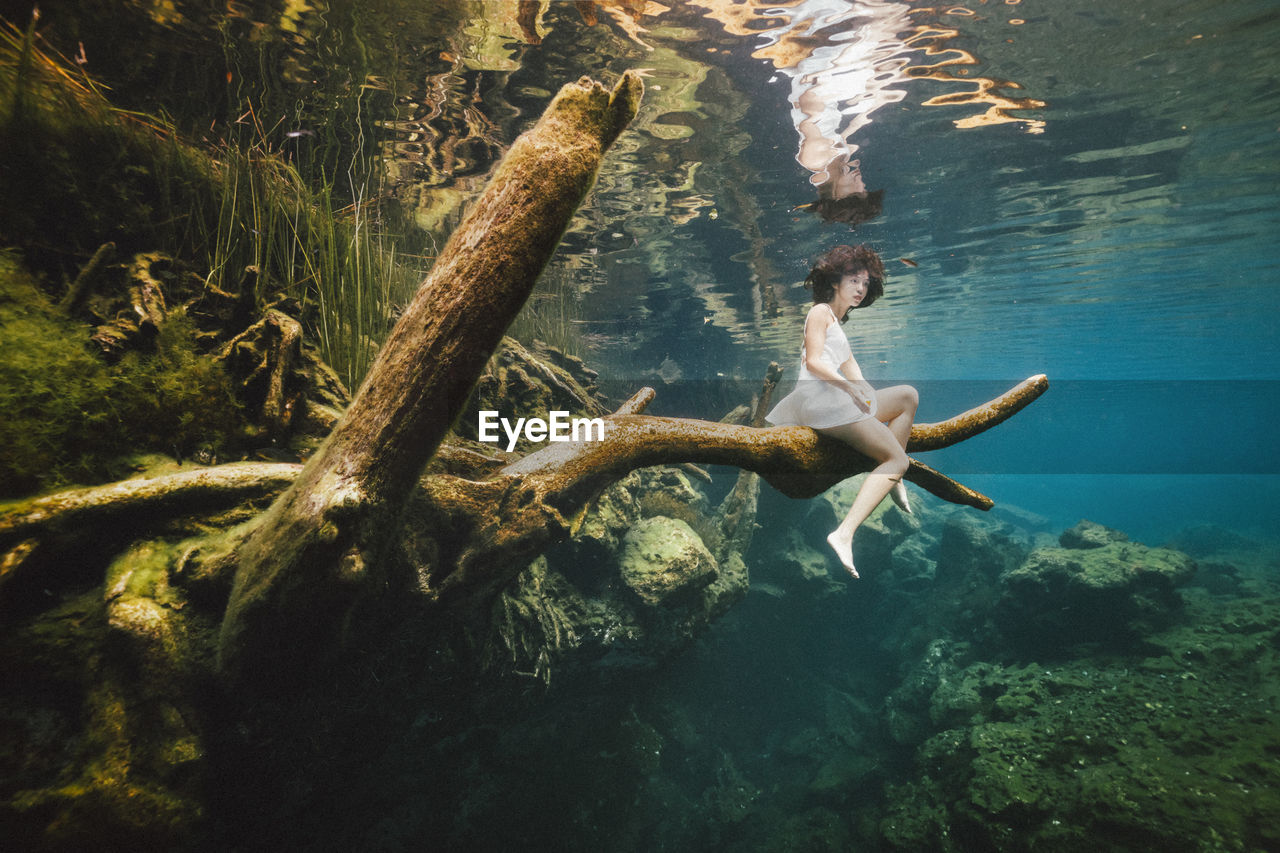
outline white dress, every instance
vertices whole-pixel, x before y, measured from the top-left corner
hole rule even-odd
[[[803,344],[797,386],[766,415],[766,420],[773,425],[801,425],[816,428],[827,428],[855,422],[874,417],[877,409],[874,396],[868,401],[871,412],[865,412],[856,405],[848,393],[831,383],[815,376],[806,368]],[[852,357],[851,349],[839,320],[828,325],[823,349],[820,359],[835,372],[839,373],[839,367]]]

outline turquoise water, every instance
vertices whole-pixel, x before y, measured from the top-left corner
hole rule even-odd
[[[642,69],[648,90],[639,117],[613,150],[522,321],[563,334],[620,398],[646,383],[659,391],[651,411],[716,419],[748,398],[771,361],[794,373],[807,294],[799,285],[813,258],[838,242],[868,242],[886,258],[887,295],[847,325],[854,351],[873,383],[912,382],[922,390],[921,421],[939,420],[983,401],[1033,373],[1051,377],[1049,393],[999,429],[922,460],[995,498],[988,517],[918,498],[920,528],[897,544],[910,558],[868,564],[861,586],[803,564],[787,537],[817,541],[831,507],[765,493],[751,552],[752,592],[664,667],[631,671],[615,661],[552,691],[531,683],[521,702],[462,719],[469,684],[428,685],[441,695],[390,748],[311,799],[310,779],[296,778],[298,811],[274,816],[249,784],[255,831],[312,849],[416,849],[444,837],[452,849],[985,850],[994,842],[949,808],[946,773],[962,774],[929,736],[1011,737],[992,776],[1016,780],[1015,764],[1045,771],[1003,811],[1009,829],[1054,841],[1051,826],[1092,826],[1089,814],[1053,812],[1059,785],[1080,803],[1142,808],[1173,795],[1133,793],[1168,781],[1126,748],[1140,742],[1204,784],[1278,778],[1274,751],[1218,767],[1248,737],[1213,739],[1212,730],[1275,733],[1275,609],[1244,612],[1274,590],[1280,471],[1271,442],[1280,408],[1280,94],[1275,3],[1157,0],[1112,6],[1081,0],[970,0],[949,6],[884,2],[600,4],[487,2],[234,3],[221,10],[143,3],[148,50],[112,53],[104,31],[45,10],[44,25],[70,52],[78,41],[125,105],[165,112],[195,132],[224,129],[231,97],[256,93],[276,144],[316,170],[379,156],[388,193],[431,240],[442,239],[503,151],[565,81]],[[990,588],[933,590],[911,567],[999,560],[1046,543],[1084,517],[1154,546],[1172,540],[1205,563],[1203,582],[1247,587],[1253,598],[1195,588],[1190,633],[1115,655],[1093,648],[992,649],[980,615]],[[815,214],[815,172],[797,159],[804,130],[791,102],[807,74],[827,75],[826,142],[857,159],[868,191],[883,191],[880,213],[852,225]],[[1086,697],[1099,699],[1079,716],[1120,722],[1060,729],[1048,756],[1018,749]],[[956,832],[946,848],[894,827],[915,810]],[[1260,824],[1249,799],[1204,812],[1211,827]],[[1101,849],[1156,849],[1170,839],[1105,838]],[[957,546],[975,520],[997,544]],[[736,472],[719,468],[708,491],[723,495]],[[1169,754],[1187,727],[1211,733]],[[972,700],[928,693],[948,680]],[[1092,841],[1066,836],[1045,849],[1072,850]],[[1254,850],[1276,838],[1240,829]],[[1119,691],[1128,704],[1116,713],[1102,699]],[[1027,849],[1020,834],[1001,849]]]
[[[973,380],[1014,380],[1043,371],[1056,383],[1047,398],[972,449],[932,455],[931,464],[979,473],[995,496],[1069,523],[1087,515],[1155,538],[1206,516],[1264,530],[1277,527],[1274,455],[1264,444],[1277,413],[1277,252],[1280,97],[1273,91],[1275,15],[1266,3],[1149,3],[1110,13],[1088,3],[974,4],[973,14],[909,15],[913,25],[955,29],[955,36],[931,43],[932,57],[908,46],[890,56],[913,66],[965,57],[948,81],[903,74],[845,142],[860,160],[867,187],[885,191],[882,215],[853,229],[791,208],[813,198],[808,171],[797,163],[789,77],[751,54],[789,30],[780,9],[773,29],[732,42],[718,68],[727,80],[709,77],[696,88],[697,107],[665,120],[692,128],[680,147],[644,139],[628,160],[642,166],[646,149],[674,149],[705,159],[692,188],[709,206],[687,224],[672,228],[659,211],[611,216],[603,230],[636,236],[642,246],[602,254],[606,285],[583,298],[584,325],[601,335],[594,356],[615,374],[675,367],[684,379],[759,375],[768,359],[794,370],[797,330],[806,293],[795,287],[813,256],[838,241],[868,241],[889,260],[887,297],[847,326],[855,352],[872,380],[951,383],[943,394],[923,396],[920,419],[934,421],[985,398]],[[1005,111],[991,122],[987,102],[929,105],[930,100],[974,91],[976,78],[1005,82],[994,91],[1044,105]],[[595,210],[620,211],[645,183],[612,193],[607,174]],[[707,125],[724,146],[739,145],[731,165],[697,144]],[[778,317],[761,316],[759,290],[774,289],[782,305]],[[660,15],[645,38],[657,51],[688,33],[664,38]],[[655,71],[649,83],[671,89],[687,81]],[[715,122],[726,101],[742,111],[732,124]],[[864,4],[863,15],[883,15],[901,4]],[[661,266],[644,245],[669,240]],[[720,27],[705,19],[696,25],[714,39]],[[762,286],[760,256],[771,274]]]

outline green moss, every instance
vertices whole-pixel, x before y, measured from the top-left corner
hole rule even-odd
[[[0,498],[10,498],[72,483],[91,483],[126,475],[131,455],[148,449],[183,457],[204,444],[220,449],[240,428],[237,404],[221,367],[195,350],[192,326],[176,312],[157,335],[154,353],[130,353],[116,365],[107,365],[88,349],[88,327],[65,318],[53,307],[13,253],[0,253],[0,410],[6,414],[0,421]]]
[[[993,700],[970,721],[947,717],[936,692],[929,712],[939,729],[919,747],[919,780],[893,791],[884,828],[892,849],[1077,850],[1083,837],[1101,850],[1271,850],[1280,836],[1280,764],[1275,761],[1274,682],[1280,658],[1273,640],[1275,599],[1208,603],[1192,600],[1193,620],[1148,638],[1147,658],[1104,656],[1021,666],[974,664],[953,676]],[[967,846],[950,848],[938,841],[963,826]],[[1211,651],[1226,644],[1251,651],[1249,655],[1217,657]]]

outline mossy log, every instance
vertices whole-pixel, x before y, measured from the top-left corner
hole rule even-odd
[[[875,463],[841,442],[823,437],[810,428],[794,426],[763,428],[696,420],[645,416],[639,414],[654,393],[646,388],[608,419],[605,441],[553,444],[502,469],[502,475],[551,478],[557,485],[548,491],[560,507],[568,507],[635,468],[678,461],[688,461],[731,465],[757,472],[786,495],[798,498],[812,497],[853,474],[870,469]],[[914,425],[907,450],[938,449],[957,443],[1001,423],[1041,395],[1048,387],[1047,377],[1040,375],[1027,379],[999,397],[942,423]],[[906,479],[949,501],[988,510],[993,504],[992,500],[950,479],[913,459]]]
[[[228,556],[237,567],[229,605],[223,619],[219,647],[219,667],[231,682],[281,683],[326,663],[318,650],[332,649],[361,593],[383,589],[396,520],[502,336],[523,305],[576,208],[592,184],[606,149],[636,114],[643,88],[638,75],[628,72],[612,91],[585,79],[562,88],[535,127],[516,140],[483,193],[440,254],[432,270],[392,332],[343,418],[289,489],[264,514],[261,521]]]

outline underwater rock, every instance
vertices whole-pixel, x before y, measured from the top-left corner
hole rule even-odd
[[[718,568],[714,557],[694,531],[683,521],[662,516],[656,516],[634,524],[624,538],[619,559],[621,576],[624,582],[644,603],[657,606],[709,585],[716,577]]]
[[[1239,596],[1244,592],[1243,581],[1237,567],[1229,563],[1215,562],[1200,562],[1192,584],[1205,589],[1214,595]]]
[[[994,583],[1000,576],[1017,567],[1026,559],[1027,549],[989,524],[981,524],[965,518],[955,517],[948,519],[943,525],[938,551],[935,579],[939,585],[954,588],[972,589]]]
[[[1179,533],[1167,544],[1196,558],[1233,552],[1254,550],[1259,547],[1259,543],[1237,532],[1221,526],[1212,524],[1206,524],[1185,529]]]
[[[769,836],[749,849],[771,851],[806,851],[810,853],[836,853],[853,849],[851,834],[845,818],[838,810],[816,807],[799,814],[781,816]]]
[[[709,516],[706,498],[682,471],[665,467],[653,467],[632,472],[604,491],[583,518],[571,540],[561,547],[557,565],[578,583],[586,587],[596,586],[605,574],[600,566],[615,564],[621,551],[622,541],[631,527],[643,518],[662,516],[679,519],[687,524],[712,551],[720,535]]]
[[[967,649],[943,638],[929,643],[923,654],[897,687],[885,699],[885,721],[889,732],[894,741],[900,744],[914,744],[922,742],[935,730],[930,716],[931,697],[955,678],[958,671],[956,661]]]
[[[554,666],[558,681],[586,668],[596,680],[603,669],[622,672],[649,667],[684,647],[701,630],[747,594],[748,569],[740,554],[730,547],[717,559],[710,545],[720,533],[708,511],[706,498],[683,471],[655,466],[633,472],[605,491],[585,515],[572,539],[553,548],[525,572],[515,588],[504,593],[494,627],[507,647],[516,647],[517,669],[547,672]],[[559,623],[559,633],[575,638],[571,644],[545,644],[546,625]],[[535,662],[527,650],[548,648],[547,660]],[[511,620],[507,603],[519,611],[520,620]],[[419,547],[414,550],[428,560],[427,552]]]
[[[781,547],[777,556],[769,561],[771,566],[783,571],[783,579],[789,587],[794,579],[806,582],[829,582],[832,576],[829,568],[826,554],[820,552],[798,531],[793,528],[786,530],[784,538],[776,540]]]
[[[1001,595],[993,614],[999,626],[1009,638],[1018,641],[1026,652],[1048,652],[1087,642],[1124,643],[1170,625],[1182,610],[1182,600],[1176,589],[1194,575],[1197,565],[1183,553],[1134,543],[1115,541],[1092,549],[1045,548],[1034,551],[1021,566],[1004,573],[1000,579]]]
[[[1006,525],[977,522],[960,516],[951,516],[942,524],[935,551],[936,565],[933,581],[926,591],[927,619],[917,621],[916,630],[927,629],[929,636],[944,635],[968,641],[984,643],[990,639],[990,625],[993,605],[1001,595],[1000,577],[1024,563],[1029,551],[1026,540],[1015,535]]]
[[[1275,738],[1271,692],[1258,685],[1271,683],[1280,665],[1280,646],[1276,642],[1276,599],[1227,601],[1204,599],[1190,601],[1193,620],[1147,639],[1144,658],[1105,656],[1042,664],[1008,665],[980,662],[946,673],[946,681],[961,690],[931,693],[929,737],[916,750],[916,776],[891,790],[881,827],[888,849],[904,851],[1149,850],[1274,850],[1280,835],[1280,764],[1274,760]],[[964,717],[945,713],[949,694],[975,696],[978,702],[961,702]],[[918,672],[930,673],[929,661]]]
[[[1061,547],[1069,549],[1079,549],[1083,550],[1103,547],[1114,542],[1128,542],[1129,538],[1127,534],[1087,520],[1081,520],[1078,524],[1062,533],[1059,539]]]
[[[622,538],[634,523],[640,519],[640,506],[635,494],[642,487],[641,472],[633,472],[605,491],[584,518],[577,532],[565,548],[572,556],[563,562],[591,568],[590,576],[582,579],[589,583],[598,581],[601,574],[599,567],[601,561],[612,561],[621,544]]]

